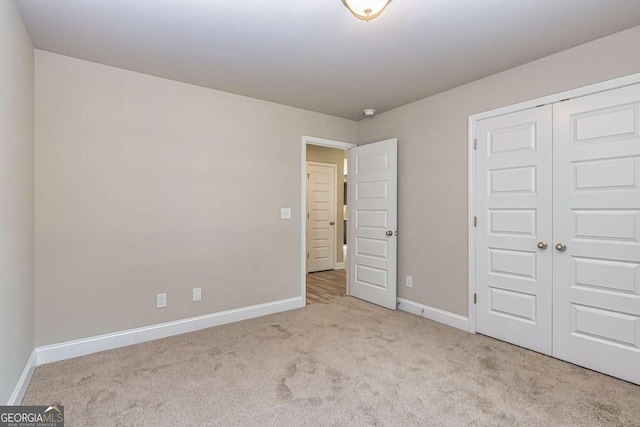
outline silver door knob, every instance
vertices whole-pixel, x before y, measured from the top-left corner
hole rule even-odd
[[[386,230],[386,235],[389,236],[393,236],[393,231],[389,230],[387,232]]]
[[[335,222],[331,221],[333,222],[330,222],[330,225],[335,225]]]
[[[544,250],[548,248],[548,244],[545,242],[541,241],[537,243],[537,247],[542,250]]]
[[[561,252],[562,252],[566,251],[567,247],[566,245],[562,243],[558,243],[557,245],[556,243],[555,249]]]

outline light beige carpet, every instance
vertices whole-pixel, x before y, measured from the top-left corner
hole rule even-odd
[[[540,425],[559,426],[640,425],[640,387],[495,340],[478,335],[473,335],[402,312],[394,312],[348,297],[302,309],[38,367],[26,395],[23,404],[47,404],[54,400],[64,403],[68,426],[459,426],[511,426]]]

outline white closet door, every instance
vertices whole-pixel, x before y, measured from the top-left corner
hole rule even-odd
[[[545,106],[479,121],[477,125],[477,243],[477,332],[547,354],[552,354],[552,272],[551,224],[552,200],[552,106]]]
[[[334,269],[335,265],[336,239],[335,229],[336,213],[336,178],[337,166],[333,164],[326,164],[314,162],[307,162],[307,224],[306,229],[307,235],[306,239],[307,245],[307,273]]]
[[[566,251],[554,250],[554,356],[596,370],[640,384],[640,84],[559,103],[554,105],[554,245],[566,245]]]

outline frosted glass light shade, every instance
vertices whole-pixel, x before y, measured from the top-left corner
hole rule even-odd
[[[391,0],[342,0],[343,4],[347,7],[356,18],[366,21],[369,21],[379,16],[384,10]]]

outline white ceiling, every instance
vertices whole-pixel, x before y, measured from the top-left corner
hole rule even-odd
[[[363,118],[363,108],[373,108],[381,112],[477,79],[640,24],[640,0],[393,0],[382,15],[369,23],[356,20],[338,0],[16,0],[36,48],[113,66],[356,120]]]

